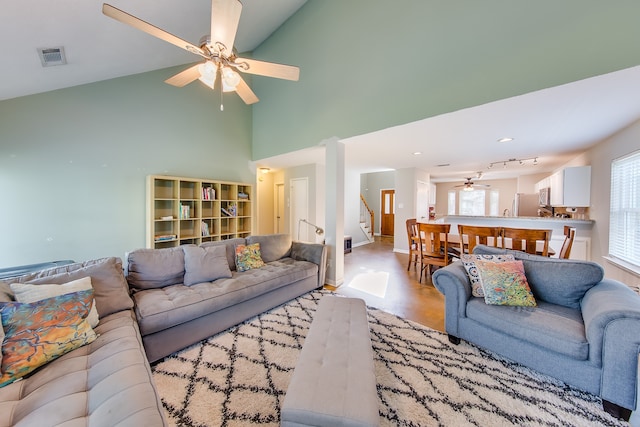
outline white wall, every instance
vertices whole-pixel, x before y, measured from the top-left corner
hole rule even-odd
[[[591,179],[591,195],[590,218],[595,221],[592,236],[592,260],[604,266],[606,277],[622,281],[628,285],[636,287],[640,286],[640,277],[614,265],[603,258],[608,254],[609,221],[611,161],[615,159],[640,149],[640,120],[609,138],[597,144],[584,155],[584,159],[580,156],[574,160],[579,163],[585,161],[592,166]],[[569,166],[580,165],[572,162]]]

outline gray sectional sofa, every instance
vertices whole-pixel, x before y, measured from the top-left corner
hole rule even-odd
[[[94,290],[95,303],[99,316],[99,323],[95,329],[98,338],[91,343],[76,349],[48,363],[23,379],[0,388],[0,426],[51,426],[56,425],[79,426],[167,426],[162,406],[153,382],[149,363],[146,358],[127,285],[123,273],[121,260],[117,258],[106,258],[82,263],[76,263],[14,278],[0,283],[0,301],[8,302],[14,299],[9,283],[62,284],[89,276]]]
[[[167,426],[164,411],[155,387],[149,363],[260,313],[323,285],[326,266],[326,249],[325,245],[291,242],[288,235],[270,235],[208,243],[198,247],[193,245],[170,249],[137,250],[127,254],[126,269],[119,258],[108,258],[67,265],[0,281],[0,302],[12,302],[16,298],[9,284],[20,283],[60,285],[90,276],[100,323],[94,328],[98,338],[91,342],[47,363],[22,379],[0,388],[0,426],[132,426]],[[234,252],[235,244],[261,243],[262,256],[266,266],[243,272],[235,271]],[[223,260],[226,268],[221,278],[211,281],[203,280],[219,273],[212,266],[220,266]]]
[[[516,260],[522,260],[527,280],[537,302],[537,307],[508,307],[485,304],[484,299],[472,296],[471,282],[461,262],[455,262],[433,274],[433,284],[445,297],[445,327],[451,341],[456,344],[462,339],[488,349],[540,372],[552,376],[581,389],[602,397],[605,410],[615,415],[627,418],[638,402],[638,354],[640,347],[640,297],[623,283],[603,278],[603,268],[593,262],[554,259],[480,245],[474,248],[474,254],[513,254]]]
[[[200,247],[192,245],[163,249],[140,249],[126,254],[126,277],[132,292],[137,316],[148,360],[153,362],[307,292],[323,286],[326,269],[327,247],[322,244],[293,242],[288,234],[276,234],[203,243]],[[261,256],[266,266],[241,272],[236,270],[235,253],[236,245],[260,243]]]

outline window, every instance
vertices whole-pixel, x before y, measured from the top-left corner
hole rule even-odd
[[[448,215],[456,215],[456,190],[452,190],[448,192]]]
[[[500,215],[499,210],[499,192],[494,190],[490,192],[490,200],[489,215],[492,216],[498,216]]]
[[[614,160],[611,167],[611,191],[610,214],[609,247],[609,255],[638,267],[640,267],[640,150],[627,156]]]
[[[471,191],[459,191],[459,215],[478,216],[485,216],[485,197],[486,193],[485,190],[473,190]]]

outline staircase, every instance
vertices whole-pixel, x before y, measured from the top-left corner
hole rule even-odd
[[[373,210],[369,207],[363,195],[361,193],[360,198],[360,227],[363,232],[367,238],[369,242],[374,242],[374,233],[373,229],[374,223],[374,214]]]

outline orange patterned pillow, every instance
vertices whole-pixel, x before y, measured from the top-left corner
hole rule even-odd
[[[0,313],[5,336],[2,346],[3,355],[0,382],[0,388],[28,374],[37,368],[62,355],[95,340],[96,336],[87,319],[93,300],[93,290],[86,290],[54,297],[32,303],[20,303],[16,302],[0,303]]]

